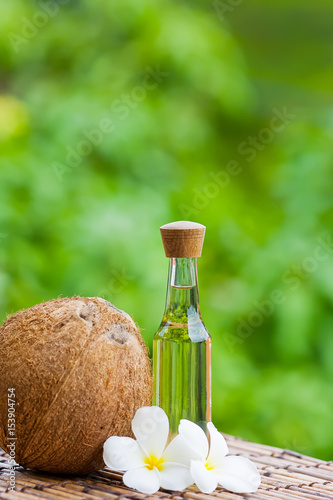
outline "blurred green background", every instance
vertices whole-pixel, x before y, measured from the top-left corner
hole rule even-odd
[[[18,0],[1,5],[0,78],[0,320],[9,313],[61,295],[101,295],[134,316],[149,346],[163,314],[168,268],[160,237],[159,225],[181,219],[195,220],[208,226],[203,255],[198,264],[203,318],[213,338],[213,420],[219,430],[248,439],[298,451],[325,459],[333,459],[333,246],[332,167],[331,148],[333,136],[333,5],[331,1],[241,0],[214,1],[126,0],[120,2],[60,0],[29,1]]]

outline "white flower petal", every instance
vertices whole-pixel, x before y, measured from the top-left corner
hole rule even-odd
[[[193,479],[189,468],[183,465],[172,463],[165,463],[159,473],[160,479],[160,484],[162,488],[169,490],[174,490],[178,491],[186,488],[193,484]]]
[[[212,493],[216,489],[218,482],[217,477],[213,471],[208,471],[203,462],[198,460],[191,460],[191,466],[190,470],[194,481],[198,488],[204,493]]]
[[[228,453],[228,447],[226,442],[222,434],[215,427],[211,421],[207,425],[209,431],[210,437],[210,448],[208,457],[208,461],[210,465],[216,465],[220,463]]]
[[[167,462],[172,462],[185,465],[190,468],[191,459],[197,459],[198,455],[187,445],[185,441],[179,433],[170,443],[165,450],[163,454],[163,459]]]
[[[138,409],[132,421],[132,430],[139,443],[148,455],[152,455],[158,458],[160,458],[164,450],[168,438],[169,428],[169,421],[167,416],[163,409],[156,406],[144,407]]]
[[[251,493],[256,492],[261,482],[260,475],[255,465],[251,461],[244,457],[232,456],[227,456],[215,471],[217,475],[219,484],[226,489],[232,492],[239,493]]]
[[[103,459],[107,466],[114,470],[123,471],[134,468],[140,467],[144,465],[144,455],[138,443],[133,438],[113,436],[108,438],[104,444],[103,451]]]
[[[193,452],[195,456],[192,458],[197,459],[206,460],[208,453],[208,442],[207,437],[204,431],[196,424],[188,420],[182,419],[180,422],[178,430],[187,445]]]
[[[159,490],[160,486],[160,481],[158,472],[155,468],[149,471],[146,467],[141,467],[135,469],[129,470],[124,474],[123,479],[124,484],[129,487],[137,490],[143,493],[148,494],[154,494]]]

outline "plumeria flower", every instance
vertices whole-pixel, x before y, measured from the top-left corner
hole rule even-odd
[[[152,494],[158,491],[160,487],[170,490],[182,490],[193,484],[193,479],[190,472],[188,449],[178,434],[166,448],[169,432],[169,420],[163,409],[154,406],[140,408],[136,413],[132,422],[132,428],[135,438],[111,436],[104,444],[104,452],[103,457],[107,466],[113,470],[124,471],[123,481],[126,486],[136,489],[143,493]]]
[[[192,457],[190,465],[190,470],[194,481],[199,489],[204,493],[210,493],[214,491],[218,484],[231,492],[240,493],[251,493],[257,491],[261,481],[259,472],[254,464],[246,458],[235,456],[227,456],[228,452],[228,448],[225,440],[212,423],[207,424],[210,436],[210,448],[206,435],[202,429],[194,423],[187,420],[181,420],[179,427],[179,433],[187,447],[192,449]]]

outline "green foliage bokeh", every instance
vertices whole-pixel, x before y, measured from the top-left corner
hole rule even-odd
[[[3,4],[0,49],[0,317],[54,297],[76,295],[103,296],[133,316],[149,345],[162,317],[168,269],[158,229],[164,223],[185,218],[207,225],[206,241],[199,269],[202,314],[213,339],[213,419],[220,431],[331,460],[333,448],[332,412],[333,404],[333,257],[332,160],[331,149],[333,129],[332,86],[332,62],[333,4],[322,0],[311,6],[299,1],[205,2],[130,0],[120,2],[90,1],[16,1]],[[108,132],[95,132],[107,122]],[[92,136],[96,144],[81,144]]]

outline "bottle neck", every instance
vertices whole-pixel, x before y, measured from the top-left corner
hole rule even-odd
[[[169,270],[167,294],[166,304],[163,322],[168,323],[186,325],[190,323],[194,323],[201,320],[201,316],[199,302],[198,279],[197,274],[197,258],[171,258],[169,264]]]

